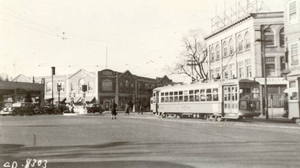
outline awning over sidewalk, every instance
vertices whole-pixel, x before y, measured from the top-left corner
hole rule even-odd
[[[75,103],[76,103],[82,98],[80,97],[70,97],[64,102],[67,103],[71,103],[73,101]]]
[[[91,96],[89,97],[85,97],[85,101],[90,103],[95,102],[95,97]]]

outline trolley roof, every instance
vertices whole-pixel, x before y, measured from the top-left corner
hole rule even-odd
[[[201,83],[187,84],[181,85],[167,86],[155,88],[154,91],[169,91],[182,90],[199,89],[204,88],[202,89],[209,88],[218,88],[224,85],[229,85],[246,84],[260,84],[257,82],[252,80],[246,79],[233,79],[231,80],[227,80],[222,82],[218,81],[217,82]]]

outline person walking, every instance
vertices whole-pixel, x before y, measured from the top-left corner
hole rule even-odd
[[[133,104],[131,100],[130,100],[128,104],[130,109],[129,111],[132,112],[133,110]]]
[[[143,109],[144,111],[143,107],[143,104],[141,102],[140,107],[140,113],[143,114]]]
[[[124,115],[128,114],[129,116],[130,107],[128,103],[126,103],[125,108],[125,114]]]
[[[117,103],[116,105],[115,100],[113,100],[112,103],[111,115],[112,119],[118,119],[116,117],[117,113],[116,109],[117,107]]]

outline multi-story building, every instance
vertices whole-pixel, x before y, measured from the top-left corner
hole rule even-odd
[[[70,102],[79,103],[83,100],[89,103],[98,103],[102,104],[105,110],[109,110],[111,105],[112,100],[114,99],[118,105],[118,110],[124,110],[126,104],[130,101],[137,105],[143,104],[145,107],[149,106],[150,98],[152,94],[152,89],[157,87],[172,84],[174,83],[166,76],[159,78],[150,78],[133,75],[129,70],[123,73],[107,69],[101,71],[95,72],[89,72],[85,70],[81,69],[73,74],[65,75],[59,75],[36,77],[34,78],[36,83],[40,83],[40,82],[45,84],[45,99],[57,103],[59,99],[59,101],[68,103]],[[20,81],[25,81],[30,82],[34,80],[22,75],[13,80]],[[87,91],[84,93],[82,90],[82,85],[87,85]],[[61,87],[60,91],[58,91],[57,86],[59,83]]]
[[[283,107],[283,92],[287,86],[287,82],[284,78],[281,71],[285,69],[284,54],[285,56],[284,41],[284,35],[283,12],[269,12],[265,13],[249,13],[230,23],[216,30],[207,36],[205,38],[208,48],[209,58],[208,63],[208,67],[210,79],[216,79],[225,80],[233,78],[245,78],[255,80],[261,83],[260,89],[262,94],[263,93],[265,82],[264,77],[267,77],[267,87],[269,102],[272,100],[272,104],[270,102],[269,106],[278,107]],[[265,97],[261,94],[261,98]]]
[[[289,114],[289,118],[299,118],[300,116],[300,104],[299,102],[300,98],[299,94],[300,86],[300,0],[285,0],[284,21],[285,28],[286,44],[286,49],[288,57],[288,65],[289,73],[287,74],[287,78],[289,82],[288,87],[288,94]]]

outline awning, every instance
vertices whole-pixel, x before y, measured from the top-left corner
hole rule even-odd
[[[62,97],[61,99],[60,97],[60,102],[64,102],[68,99],[66,97]]]
[[[54,100],[54,98],[47,98],[49,99],[45,99],[45,101],[49,101],[47,102]]]
[[[82,98],[80,97],[70,97],[64,102],[67,103],[71,103],[73,101],[75,103],[76,103]]]
[[[85,101],[87,102],[91,102],[95,101],[95,97],[91,96],[87,97],[85,97]]]

